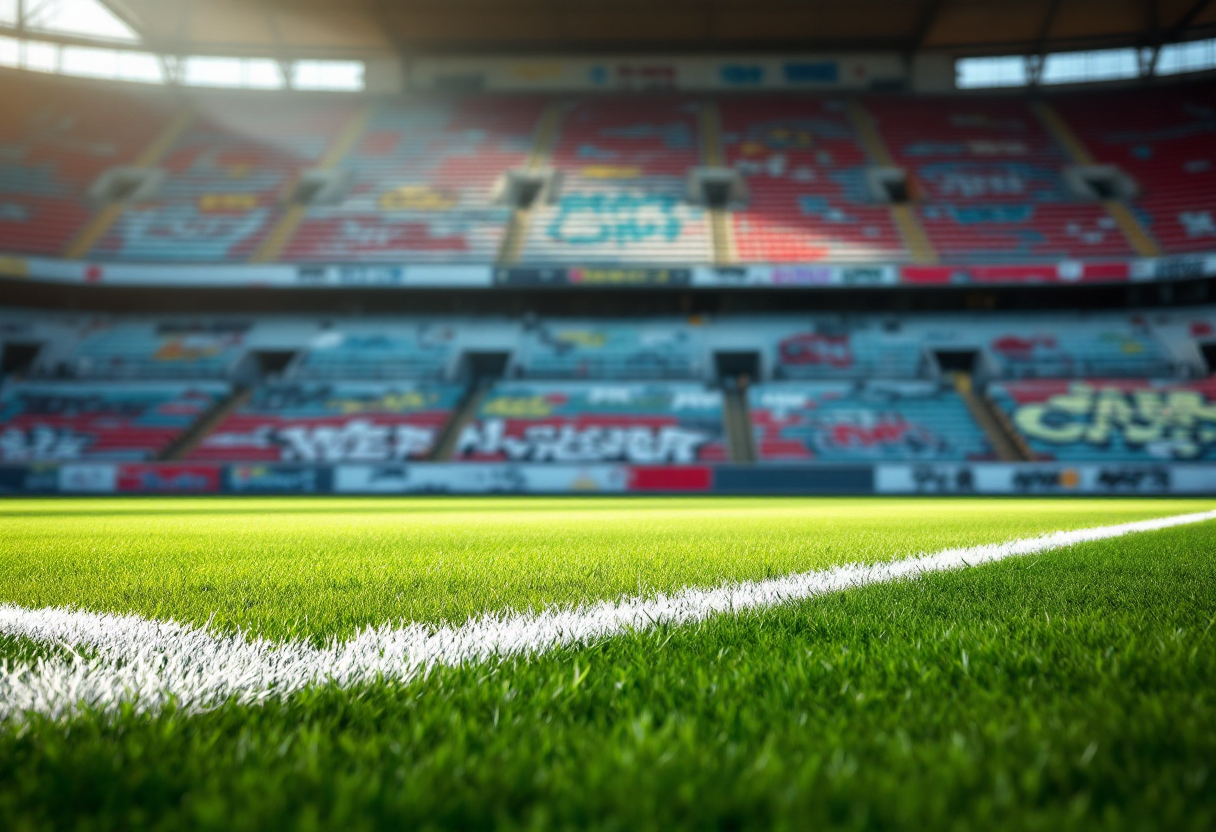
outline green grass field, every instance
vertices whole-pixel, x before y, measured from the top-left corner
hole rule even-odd
[[[831,594],[683,626],[657,626],[535,656],[436,668],[420,678],[345,686],[326,683],[262,705],[225,704],[204,713],[131,708],[55,719],[33,713],[0,726],[0,829],[712,828],[717,829],[1210,829],[1216,820],[1216,522],[1208,521]],[[501,499],[322,499],[6,500],[0,507],[0,603],[127,613],[316,644],[390,622],[459,625],[473,617],[756,579],[1216,508],[1212,500]],[[78,646],[2,635],[6,675],[39,656],[54,659]]]

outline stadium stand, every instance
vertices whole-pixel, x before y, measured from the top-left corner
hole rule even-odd
[[[738,260],[746,262],[883,261],[906,260],[908,255],[887,207],[876,204],[865,183],[868,160],[842,100],[829,97],[803,98],[792,102],[788,97],[736,96],[719,100],[725,163],[739,173],[747,185],[748,202],[733,212],[733,229]]]
[[[68,377],[105,379],[223,379],[230,375],[243,352],[244,341],[249,325],[242,323],[159,323],[121,320],[93,322],[85,326],[80,339],[56,368],[56,374]]]
[[[865,102],[898,165],[908,171],[910,198],[915,201],[919,219],[939,257],[946,262],[984,262],[1052,257],[1102,257],[1131,255],[1132,249],[1102,205],[1084,202],[1070,191],[1062,174],[1071,161],[1023,99],[874,97]]]
[[[758,462],[845,461],[960,461],[994,459],[990,443],[955,391],[934,382],[778,382],[753,386],[747,391]]]
[[[95,213],[95,204],[87,195],[95,180],[110,167],[136,164],[142,152],[171,116],[169,103],[157,95],[124,93],[34,78],[28,82],[0,84],[0,176],[0,249],[52,256],[63,252]]]
[[[0,343],[24,345],[30,361],[5,387],[5,460],[80,458],[154,460],[170,448],[191,462],[338,462],[419,459],[683,463],[751,460],[730,420],[752,435],[755,461],[978,461],[994,459],[993,425],[975,410],[977,400],[996,409],[1034,458],[1066,460],[1204,459],[1213,437],[1211,392],[1208,376],[1216,317],[1209,306],[1174,311],[1073,314],[990,314],[981,321],[955,314],[840,315],[633,319],[369,318],[286,316],[246,320],[39,315],[10,310],[0,315]],[[733,416],[734,375],[713,388],[719,354],[754,355],[745,405]],[[962,353],[971,369],[965,393],[956,392],[940,352]],[[487,385],[468,358],[485,349],[500,357],[503,379]],[[255,356],[265,349],[292,357],[280,367],[259,367]],[[1092,412],[1096,427],[1076,428],[1080,414]],[[250,394],[230,398],[231,385],[252,387]]]
[[[1130,176],[1140,192],[1132,203],[1163,250],[1172,252],[1209,251],[1216,247],[1216,93],[1212,86],[1199,84],[1174,88],[1079,94],[1063,96],[1055,106],[1087,148],[1096,164],[1114,165]]]
[[[475,420],[464,428],[456,446],[456,458],[469,461],[594,462],[670,463],[723,462],[726,456],[721,392],[696,383],[661,383],[503,382],[495,385],[482,401]]]
[[[201,416],[229,394],[229,386],[221,383],[115,382],[30,382],[8,381],[0,391],[0,462],[32,462],[85,460],[152,461]]]
[[[354,104],[257,100],[217,97],[193,117],[188,126],[166,151],[159,165],[165,174],[163,183],[152,197],[127,206],[90,254],[95,258],[134,261],[224,262],[246,260],[255,256],[286,211],[301,198],[297,190],[305,171],[317,167],[354,113]]]
[[[295,375],[302,379],[440,379],[446,376],[453,354],[452,344],[456,331],[451,325],[393,321],[376,324],[344,324],[341,329],[323,332],[312,339],[299,362]]]
[[[545,100],[538,98],[468,97],[452,101],[415,100],[380,104],[371,116],[363,135],[337,167],[350,173],[351,183],[346,197],[336,204],[311,207],[283,256],[291,261],[400,261],[403,257],[416,262],[492,262],[498,255],[510,212],[501,191],[503,173],[522,166],[529,155]]]
[[[860,319],[846,322],[823,322],[789,328],[782,333],[777,320],[767,329],[781,333],[769,343],[774,377],[779,379],[874,378],[915,378],[927,372],[927,362],[923,344],[916,334],[880,324],[877,320]]]
[[[1108,316],[1094,320],[1059,318],[1036,318],[1028,316],[1020,319],[997,319],[985,324],[988,352],[994,367],[994,376],[1013,378],[1071,378],[1091,376],[1138,377],[1170,376],[1176,371],[1176,363],[1160,340],[1143,320],[1135,317]]]
[[[464,392],[459,385],[369,382],[277,383],[256,389],[250,400],[229,416],[186,457],[193,461],[305,462],[381,462],[424,458],[432,451],[439,434]]]
[[[5,252],[136,262],[237,263],[251,261],[490,264],[502,258],[511,216],[505,177],[534,161],[557,174],[523,229],[520,249],[508,255],[523,265],[703,264],[728,258],[744,263],[905,262],[914,258],[903,228],[875,190],[875,170],[891,164],[905,173],[907,198],[928,245],[916,256],[951,263],[1015,263],[1209,251],[1215,248],[1216,103],[1209,83],[1182,84],[1162,90],[1079,92],[1053,96],[1048,109],[1060,113],[1064,134],[1029,100],[1009,96],[783,95],[508,96],[456,95],[368,101],[265,99],[211,92],[183,108],[168,95],[41,81],[4,85],[5,124],[0,128],[0,234]],[[713,163],[737,172],[746,192],[726,208],[729,245],[720,246],[689,175]],[[1080,193],[1069,170],[1109,165],[1132,184],[1136,194]],[[1151,234],[1153,252],[1132,244],[1115,203]],[[534,157],[547,111],[560,111],[553,145]],[[103,188],[108,176],[126,171],[150,175],[125,187]]]
[[[526,329],[520,342],[517,374],[522,377],[541,379],[601,379],[610,380],[690,379],[702,376],[704,369],[699,359],[693,329],[684,324],[639,321],[606,323],[605,322],[543,322]]]
[[[638,98],[598,97],[575,100],[567,109],[550,163],[562,177],[560,194],[555,203],[541,206],[535,211],[521,260],[526,263],[708,263],[711,245],[704,211],[686,203],[687,174],[701,163],[698,104],[687,98],[659,96]]]
[[[1191,461],[1216,459],[1216,377],[1185,383],[1167,380],[1092,379],[1075,380],[1039,380],[994,383],[989,389],[990,398],[1003,410],[1039,459],[1069,461],[1097,460],[1119,462]]]

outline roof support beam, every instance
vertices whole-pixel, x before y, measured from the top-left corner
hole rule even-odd
[[[1042,55],[1045,51],[1049,36],[1064,0],[1051,0],[1047,8],[1036,36],[1033,52],[1036,54]]]
[[[1039,84],[1045,62],[1045,53],[1051,30],[1064,0],[1051,0],[1047,8],[1037,34],[1032,52],[1026,56],[1027,79],[1030,86],[1035,86]]]
[[[388,12],[386,0],[374,0],[374,15],[378,24],[400,59],[404,63],[407,57],[408,48],[405,42],[401,37]]]
[[[1170,28],[1163,30],[1161,26],[1159,0],[1150,0],[1153,7],[1153,16],[1150,22],[1152,33],[1151,51],[1147,60],[1141,60],[1141,77],[1150,77],[1155,75],[1161,49],[1166,44],[1180,39],[1192,22],[1212,4],[1214,0],[1196,0],[1180,18]]]
[[[1180,38],[1199,15],[1212,5],[1215,0],[1196,0],[1191,6],[1165,33],[1164,41],[1169,42]]]
[[[925,5],[916,25],[913,35],[909,42],[909,52],[914,53],[923,49],[940,15],[946,0],[929,0]]]

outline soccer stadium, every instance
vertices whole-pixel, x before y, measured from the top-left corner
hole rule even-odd
[[[1216,0],[0,0],[0,828],[7,830],[1212,830],[1216,814]]]

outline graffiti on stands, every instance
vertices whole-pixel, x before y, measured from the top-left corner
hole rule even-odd
[[[1013,413],[1014,424],[1027,438],[1052,445],[1086,445],[1104,449],[1119,440],[1129,447],[1143,450],[1158,458],[1194,459],[1216,451],[1216,403],[1206,399],[1199,390],[1181,389],[1099,387],[1077,382],[1067,392],[1051,396],[1042,402],[1022,403]]]
[[[621,461],[641,464],[697,462],[699,450],[712,441],[707,432],[676,425],[652,426],[648,425],[586,426],[544,424],[526,425],[520,430],[508,430],[508,422],[502,419],[486,419],[465,428],[458,441],[457,456],[483,459],[500,458],[512,461],[553,462],[598,462]]]
[[[117,255],[135,258],[209,260],[225,259],[234,255],[242,244],[250,245],[266,223],[270,212],[265,208],[238,212],[209,210],[200,212],[194,205],[176,205],[123,212],[116,231],[120,241]]]
[[[11,427],[0,432],[0,460],[7,462],[18,462],[80,459],[93,441],[93,438],[66,428],[62,429],[46,426],[37,426],[26,429]]]
[[[676,212],[682,203],[674,194],[640,194],[624,192],[620,193],[570,193],[561,198],[556,215],[546,229],[549,240],[574,245],[611,245],[622,246],[649,241],[672,242],[679,238],[682,230],[682,223]]]
[[[848,334],[802,333],[782,340],[778,346],[779,359],[781,364],[797,366],[824,366],[841,369],[853,367],[854,359]]]
[[[280,426],[262,425],[248,432],[217,432],[206,439],[206,450],[212,454],[220,454],[226,447],[243,451],[277,449],[277,459],[287,462],[361,462],[400,461],[419,458],[427,453],[434,443],[436,432],[433,427],[405,424],[378,424],[367,420],[355,419],[342,424],[334,425],[287,424]]]

